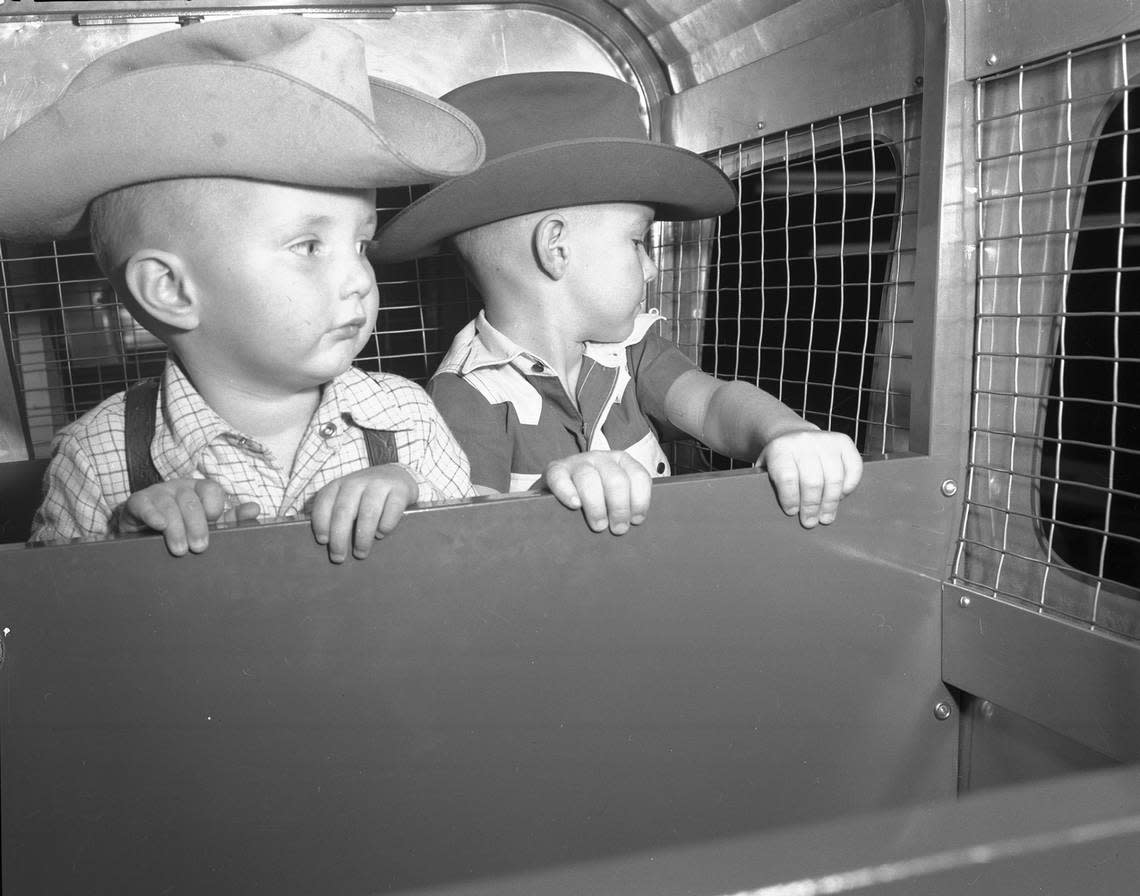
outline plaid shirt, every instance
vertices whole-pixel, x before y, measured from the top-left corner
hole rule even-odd
[[[350,368],[326,386],[288,475],[262,445],[232,428],[209,407],[177,365],[168,361],[161,384],[151,456],[162,479],[209,478],[221,484],[227,496],[227,509],[252,500],[261,506],[260,520],[289,517],[306,511],[311,500],[323,486],[370,465],[363,428],[394,432],[398,457],[419,485],[419,503],[473,496],[468,460],[422,387],[400,377]],[[58,433],[53,443],[53,456],[45,475],[45,496],[33,522],[31,541],[52,541],[106,535],[114,531],[114,516],[130,495],[125,454],[125,394],[119,392]]]

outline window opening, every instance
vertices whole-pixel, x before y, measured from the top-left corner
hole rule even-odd
[[[1140,588],[1140,191],[1132,181],[1140,175],[1140,99],[1134,89],[1111,110],[1093,155],[1065,302],[1057,329],[1057,342],[1046,404],[1039,511],[1053,553],[1080,571]]]
[[[872,372],[877,358],[890,359],[880,346],[885,298],[897,235],[902,181],[898,161],[890,145],[871,139],[855,140],[816,152],[815,128],[811,129],[812,152],[796,159],[786,152],[782,160],[745,171],[738,179],[739,207],[723,217],[711,264],[716,276],[710,292],[701,357],[702,368],[717,376],[753,381],[820,427],[847,433],[862,451],[867,449],[871,409]],[[712,467],[722,469],[735,465],[726,458],[710,457]]]
[[[978,269],[970,453],[962,526],[951,578],[953,584],[1116,637],[1140,640],[1140,579],[1136,558],[1140,549],[1140,348],[1140,305],[1136,296],[1140,266],[1137,125],[1140,108],[1128,86],[1132,72],[1140,71],[1140,42],[1135,35],[1125,35],[980,79],[976,86]]]

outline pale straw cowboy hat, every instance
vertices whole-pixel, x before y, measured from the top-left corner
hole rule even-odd
[[[616,202],[636,202],[651,205],[661,220],[692,220],[720,214],[735,206],[734,186],[717,167],[686,149],[649,140],[640,112],[639,96],[632,86],[614,77],[584,72],[533,72],[492,77],[465,85],[440,98],[469,115],[481,129],[487,144],[487,162],[479,169],[441,184],[398,214],[382,228],[369,255],[379,262],[398,261],[438,251],[446,238],[475,227],[524,214],[567,206]]]
[[[264,15],[209,21],[136,41],[101,56],[80,71],[54,103],[16,129],[0,144],[0,235],[21,241],[60,238],[74,234],[84,223],[89,201],[114,189],[141,182],[186,177],[236,177],[327,188],[364,188],[439,181],[472,170],[484,156],[483,138],[469,118],[446,103],[399,84],[368,77],[362,38],[341,26],[295,15]]]

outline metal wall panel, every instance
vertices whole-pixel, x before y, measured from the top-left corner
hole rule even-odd
[[[154,537],[53,547],[0,549],[0,627],[6,632],[0,743],[4,892],[39,892],[177,892],[371,893],[700,842],[762,829],[951,796],[955,787],[956,723],[936,718],[935,705],[950,699],[939,679],[937,583],[912,571],[878,561],[859,536],[878,527],[880,486],[894,469],[875,463],[834,526],[807,532],[778,511],[765,477],[749,471],[658,482],[649,521],[623,537],[596,534],[548,497],[519,497],[413,512],[366,562],[328,565],[303,522],[217,532],[206,554],[174,560]]]
[[[948,684],[991,701],[1119,761],[1140,761],[1140,719],[1130,710],[1140,702],[1140,645],[1088,631],[948,584],[943,595],[942,676]]]
[[[1133,0],[1085,0],[1078,2],[1043,2],[1039,0],[956,0],[962,8],[966,30],[966,78],[977,78],[1140,29],[1140,6]]]
[[[699,153],[803,124],[898,99],[920,91],[923,73],[923,15],[912,2],[899,2],[826,31],[667,99],[663,111],[665,138]]]

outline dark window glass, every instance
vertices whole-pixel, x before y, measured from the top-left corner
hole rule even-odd
[[[1045,416],[1040,511],[1054,552],[1070,565],[1089,574],[1140,587],[1140,276],[1140,188],[1128,180],[1140,176],[1140,133],[1127,133],[1125,101],[1121,101],[1109,116],[1095,150],[1076,243],[1066,302],[1066,314],[1058,335]],[[1127,121],[1133,129],[1140,123],[1140,105],[1134,91],[1127,94]]]
[[[720,378],[751,380],[821,427],[846,433],[864,448],[870,401],[869,391],[883,294],[893,250],[898,212],[898,169],[892,149],[867,140],[820,152],[813,158],[784,161],[745,173],[739,182],[740,208],[722,217],[719,240],[712,255],[713,274],[702,344],[701,367]],[[711,457],[712,468],[723,469],[733,465],[727,458]]]

